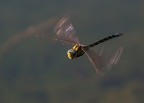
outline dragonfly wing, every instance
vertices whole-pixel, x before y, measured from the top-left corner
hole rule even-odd
[[[57,24],[55,27],[55,30],[54,30],[56,33],[56,40],[59,40],[60,41],[69,43],[74,44],[79,44],[80,43],[75,31],[74,27],[73,26],[68,17],[63,17]]]
[[[99,77],[104,75],[105,71],[110,70],[111,67],[117,63],[122,53],[123,49],[123,47],[118,48],[108,59],[107,57],[103,55],[103,49],[102,47],[99,53],[95,53],[92,49],[87,49],[83,48],[84,51],[91,62],[96,71],[96,73],[98,76]]]

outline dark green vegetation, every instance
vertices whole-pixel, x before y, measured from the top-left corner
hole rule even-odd
[[[113,0],[46,0],[1,0],[0,3],[0,103],[144,103],[144,62],[144,50],[143,46],[144,42],[144,13],[143,0],[121,0],[117,1]],[[111,48],[120,45],[124,46],[124,51],[120,61],[111,71],[107,73],[101,78],[97,78],[94,70],[88,59],[84,56],[75,60],[68,60],[66,53],[69,48],[65,44],[64,46],[59,43],[56,43],[45,38],[43,39],[36,38],[36,33],[41,34],[42,29],[38,30],[39,24],[44,23],[48,20],[49,27],[47,33],[54,35],[52,32],[53,27],[57,20],[64,14],[69,14],[76,29],[79,37],[82,42],[88,44],[102,37],[117,32],[121,32],[126,34],[117,39],[108,42]]]

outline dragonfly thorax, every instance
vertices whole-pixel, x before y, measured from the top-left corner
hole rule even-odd
[[[81,46],[77,44],[75,45],[74,45],[72,49],[68,50],[67,55],[69,59],[73,59],[81,56],[84,54],[84,51],[83,51]]]

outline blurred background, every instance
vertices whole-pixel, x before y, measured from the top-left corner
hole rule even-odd
[[[144,1],[142,0],[67,0],[1,0],[0,3],[0,103],[144,103],[144,53],[144,47],[143,49],[144,41]],[[119,62],[111,71],[106,73],[103,77],[97,78],[95,71],[88,59],[84,56],[75,60],[68,60],[66,53],[69,47],[58,42],[53,41],[51,38],[54,34],[53,29],[58,20],[65,15],[69,15],[73,24],[82,43],[88,44],[102,37],[118,32],[125,33],[122,37],[107,42],[111,48],[120,45],[124,47],[124,50]]]

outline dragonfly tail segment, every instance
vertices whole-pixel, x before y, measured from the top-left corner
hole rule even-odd
[[[112,35],[111,35],[107,37],[101,39],[85,47],[94,47],[94,46],[106,41],[107,41],[116,37],[118,37],[124,34],[120,33],[117,33]]]

